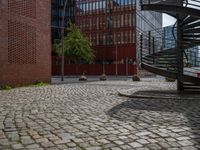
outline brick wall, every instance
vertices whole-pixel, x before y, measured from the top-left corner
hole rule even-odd
[[[67,61],[70,59],[66,57],[65,60],[65,69],[64,71],[65,75],[82,75],[84,71],[85,75],[99,75],[103,74],[103,65],[101,64],[67,64]],[[136,64],[132,63],[130,65],[129,63],[127,67],[126,64],[119,64],[117,65],[118,69],[118,75],[132,75],[137,74],[137,68]],[[52,75],[55,76],[61,75],[61,58],[56,56],[53,56],[52,59]],[[105,71],[106,75],[116,75],[116,64],[105,64]]]
[[[51,36],[50,32],[51,28],[51,0],[0,0],[0,85],[3,84],[19,85],[32,83],[36,81],[50,82],[51,76]]]

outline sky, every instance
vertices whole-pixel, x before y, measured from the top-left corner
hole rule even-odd
[[[168,15],[164,14],[163,15],[163,27],[167,26],[172,25],[175,23],[176,19]]]
[[[163,25],[164,27],[167,26],[174,24],[176,20],[172,17],[168,16],[170,15],[163,14]],[[199,1],[195,0],[197,1],[193,0],[188,0],[189,4],[186,6],[189,7],[199,9],[200,9],[200,5],[199,7],[200,1],[198,0]],[[195,6],[196,5],[198,6]]]
[[[177,20],[172,17],[168,15],[164,14],[163,15],[163,27],[171,25],[173,25],[175,22]],[[89,6],[87,3],[86,6],[82,6],[81,10],[82,9],[85,8],[86,10],[89,9]],[[100,7],[99,5],[100,8],[105,7],[105,3],[100,3]],[[123,0],[125,1],[121,1],[124,2],[126,5],[128,2],[132,2],[128,0]],[[90,8],[96,8],[95,7],[95,4],[97,6],[99,6],[94,3],[91,4],[94,5],[94,6],[92,7],[90,5]],[[189,0],[189,2],[193,4],[197,4],[197,2],[193,2],[192,0],[192,2]],[[194,7],[193,5],[192,7]]]

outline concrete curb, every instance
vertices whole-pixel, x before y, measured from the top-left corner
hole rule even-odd
[[[133,94],[139,91],[136,91],[131,94],[127,94],[120,91],[118,91],[118,95],[122,97],[134,98],[145,99],[158,99],[173,100],[200,100],[200,98],[190,98],[176,97],[170,97],[156,96],[149,96],[145,95],[135,94]]]

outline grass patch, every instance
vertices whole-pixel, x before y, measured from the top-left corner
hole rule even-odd
[[[9,85],[2,85],[4,86],[0,86],[0,90],[11,90],[13,88]]]
[[[50,84],[46,83],[40,81],[38,81],[34,83],[29,85],[25,85],[17,86],[3,85],[1,86],[0,84],[0,90],[10,90],[14,88],[25,87],[40,87],[47,86]]]
[[[49,83],[40,82],[42,81],[38,81],[36,82],[31,86],[36,87],[41,87],[49,85],[47,84]]]

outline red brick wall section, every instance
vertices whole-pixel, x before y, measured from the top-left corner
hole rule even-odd
[[[16,85],[29,84],[36,81],[51,82],[51,0],[0,0],[0,85],[6,84],[11,85]]]
[[[101,64],[65,64],[65,75],[82,75],[84,71],[86,75],[101,75],[103,72],[103,65]],[[128,72],[128,75],[132,75],[137,74],[137,68],[136,64],[132,63],[130,65],[129,63],[127,70],[126,69],[126,64],[118,64],[118,75],[127,75]],[[59,57],[53,56],[52,59],[53,64],[52,65],[52,75],[55,76],[61,75],[61,58]],[[116,73],[116,64],[106,64],[105,67],[105,71],[106,75],[115,75]],[[65,57],[66,63],[68,58],[66,58]]]
[[[102,75],[103,73],[103,65],[97,64],[88,64],[90,65],[84,64],[80,64],[74,65],[75,64],[71,65],[65,65],[65,75],[82,75],[84,71],[85,75]],[[137,74],[137,69],[136,65],[132,64],[129,64],[127,70],[129,71],[126,71],[126,65],[124,64],[118,64],[118,75],[127,75],[128,72],[128,75],[132,75]],[[115,70],[116,65],[114,64],[106,64],[105,67],[105,71],[106,75],[115,75],[116,73],[116,68]],[[53,65],[52,68],[52,75],[55,76],[61,75],[61,66],[59,65]]]
[[[112,46],[95,46],[91,47],[95,50],[96,57],[94,58],[99,59],[101,59],[102,61],[103,58],[108,59],[115,59],[116,55],[116,46],[114,45],[110,45]],[[126,57],[130,58],[134,60],[136,60],[136,51],[135,44],[120,44],[122,45],[118,45],[117,51],[118,51],[117,53],[118,59],[125,59]]]
[[[118,66],[118,74],[121,75],[126,75],[126,66],[125,62],[126,58],[132,59],[132,64],[131,62],[128,66],[128,74],[130,75],[137,74],[137,68],[135,64],[134,66],[134,61],[136,61],[136,53],[135,44],[122,44],[124,45],[119,45],[117,50],[118,50],[117,54],[118,60],[124,60]],[[102,65],[100,64],[95,64],[89,65],[85,64],[77,65],[72,65],[74,64],[68,65],[67,63],[69,59],[70,58],[65,58],[66,65],[65,66],[65,74],[68,75],[79,75],[83,73],[85,71],[87,75],[98,75],[102,74]],[[111,59],[115,60],[116,58],[116,47],[112,45],[113,46],[109,46],[105,45],[107,46],[95,46],[91,47],[95,50],[96,59],[98,60],[99,59],[103,60],[103,58],[107,59]],[[52,57],[52,75],[60,75],[60,69],[61,71],[60,65],[61,61],[59,57]],[[106,74],[109,75],[115,75],[116,73],[116,64],[106,64],[105,66]]]

